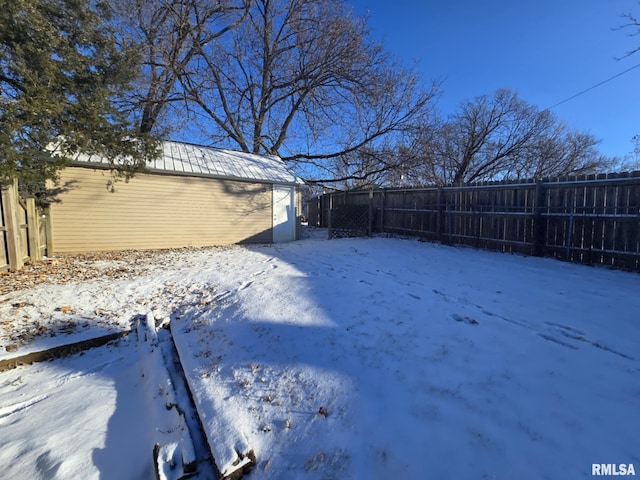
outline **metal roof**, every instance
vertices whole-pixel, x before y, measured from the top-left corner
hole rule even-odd
[[[287,184],[303,184],[303,180],[288,169],[283,161],[276,157],[262,155],[172,141],[163,141],[162,146],[162,155],[158,158],[147,163],[147,169],[153,173],[162,173],[204,177],[221,178],[250,181]],[[74,161],[76,165],[89,165],[106,166],[110,163],[106,158],[93,155],[78,155]]]

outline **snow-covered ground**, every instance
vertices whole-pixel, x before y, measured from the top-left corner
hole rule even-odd
[[[153,431],[149,426],[144,405],[144,393],[137,357],[129,354],[125,340],[124,345],[105,347],[89,351],[85,354],[8,371],[0,374],[0,458],[4,478],[18,479],[55,478],[98,478],[101,471],[110,471],[109,478],[148,478],[153,472],[149,451]],[[126,446],[119,444],[119,440],[129,437]]]
[[[640,474],[640,275],[545,260],[390,238],[323,240],[321,231],[302,241],[290,244],[173,251],[138,277],[120,279],[100,278],[67,285],[46,284],[0,296],[0,324],[22,326],[0,337],[0,359],[73,338],[76,334],[125,328],[132,316],[149,311],[159,320],[168,318],[203,423],[221,471],[234,462],[236,452],[254,451],[258,463],[247,478],[590,478],[592,463],[631,463]],[[123,456],[119,467],[143,468],[132,459],[149,451],[153,422],[138,414],[149,397],[137,379],[138,356],[129,339],[84,355],[0,373],[0,462],[18,479],[23,471],[46,477],[77,478],[77,469],[84,469],[84,478],[124,478],[105,454],[116,438],[135,453]],[[16,344],[17,330],[42,331],[12,353],[1,347]],[[64,443],[81,430],[84,449]],[[130,437],[117,433],[131,416]]]

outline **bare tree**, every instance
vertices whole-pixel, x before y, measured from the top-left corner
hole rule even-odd
[[[231,145],[244,151],[277,155],[285,160],[327,167],[327,159],[347,159],[356,154],[367,154],[396,135],[408,129],[429,111],[436,88],[425,91],[419,87],[416,74],[392,62],[379,44],[370,40],[366,20],[352,15],[341,0],[253,0],[247,18],[225,35],[207,43],[201,43],[197,58],[180,77],[182,88],[200,115],[206,116],[209,136],[214,143]]]
[[[615,169],[615,160],[602,155],[597,151],[597,146],[600,142],[593,135],[582,132],[570,131],[560,122],[549,135],[536,139],[528,150],[520,159],[511,178],[540,178],[553,176],[580,175],[606,171]]]
[[[196,55],[200,53],[205,45],[237,26],[247,14],[250,0],[226,0],[213,2],[209,0],[111,0],[112,9],[117,13],[116,20],[123,35],[140,45],[142,64],[134,95],[128,97],[126,102],[137,117],[140,131],[146,134],[158,128],[158,124],[166,114],[169,106],[175,104],[183,104],[185,100],[178,78],[188,73]],[[186,120],[183,115],[177,114],[174,118]]]
[[[440,161],[445,170],[446,177],[453,183],[469,182],[491,178],[508,173],[513,167],[513,163],[532,141],[551,127],[553,120],[549,111],[540,111],[518,98],[517,94],[509,90],[499,89],[491,97],[483,96],[463,103],[458,112],[442,131],[442,145],[437,154],[443,157]]]
[[[627,32],[627,36],[631,37],[640,36],[640,18],[635,14],[631,12],[628,12],[621,15],[624,23],[623,23],[614,29],[622,31]],[[640,51],[640,46],[631,49],[624,54],[623,57],[631,56]]]
[[[632,139],[635,144],[634,150],[621,159],[618,159],[618,167],[619,171],[640,171],[640,135],[635,135]]]
[[[547,109],[542,111],[520,99],[515,92],[501,88],[491,96],[482,96],[463,102],[456,113],[441,123],[436,132],[428,132],[428,138],[414,142],[424,161],[418,168],[422,183],[443,184],[467,183],[477,181],[571,174],[590,173],[606,165],[606,159],[598,154],[595,148],[598,142],[592,135],[568,131]]]

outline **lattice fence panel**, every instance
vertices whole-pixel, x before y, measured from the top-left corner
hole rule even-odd
[[[337,238],[352,237],[367,236],[369,232],[369,207],[360,205],[335,205],[330,212],[331,219],[329,231],[329,239]]]

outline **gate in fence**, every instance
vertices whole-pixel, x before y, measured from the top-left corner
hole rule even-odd
[[[40,260],[46,252],[46,236],[45,225],[39,221],[42,214],[36,206],[35,199],[31,198],[23,199],[19,197],[17,182],[14,182],[0,189],[0,271],[16,271],[21,269],[27,260]]]

